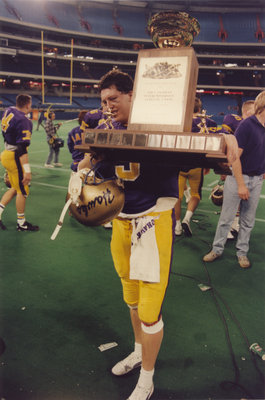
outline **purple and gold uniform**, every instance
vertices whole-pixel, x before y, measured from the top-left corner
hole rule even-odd
[[[69,132],[68,137],[67,145],[69,150],[72,155],[72,159],[73,161],[71,165],[71,169],[75,172],[77,171],[78,164],[84,157],[84,153],[74,148],[76,145],[80,145],[82,142],[82,136],[81,138],[82,132],[86,129],[94,129],[100,124],[104,123],[105,118],[103,113],[101,109],[96,109],[87,112],[80,126],[74,128]]]
[[[105,117],[103,111],[100,109],[96,109],[88,111],[83,120],[81,125],[81,129],[84,130],[90,128],[88,129],[93,129],[102,124],[106,118]]]
[[[19,193],[21,193],[26,196],[29,191],[28,186],[24,186],[22,183],[23,177],[23,168],[20,161],[21,152],[27,153],[27,148],[30,144],[32,132],[32,123],[25,115],[25,114],[14,107],[9,107],[5,112],[2,118],[2,132],[5,144],[5,149],[1,155],[1,162],[4,167],[7,170],[11,186],[13,188]]]
[[[72,159],[73,161],[71,165],[71,169],[75,172],[77,171],[78,163],[83,159],[84,155],[84,153],[76,149],[75,148],[76,145],[80,145],[82,142],[81,133],[82,135],[82,130],[80,126],[74,128],[69,132],[68,137],[67,143],[68,147],[69,150],[72,155]]]
[[[178,195],[178,172],[174,166],[158,165],[152,165],[145,163],[124,162],[115,164],[115,174],[124,181],[125,193],[125,203],[122,212],[113,222],[113,230],[111,244],[111,250],[115,268],[122,282],[124,300],[131,307],[138,305],[138,312],[140,320],[147,324],[154,324],[160,319],[162,305],[169,280],[175,224],[174,206]],[[133,250],[132,242],[137,224],[148,220],[137,234],[141,239],[152,230],[155,236],[144,251],[140,252],[139,261],[142,266],[146,265],[150,268],[149,262],[140,257],[146,257],[147,248],[152,248],[153,243],[157,248],[159,256],[160,279],[157,283],[138,278],[130,278],[131,265],[130,261]],[[127,129],[123,124],[112,121],[113,127],[117,129]],[[153,253],[150,257],[153,261]]]
[[[223,120],[221,133],[231,134],[234,134],[239,124],[242,120],[243,119],[241,116],[234,114],[226,114]]]
[[[188,179],[191,191],[191,197],[195,197],[201,199],[202,195],[202,191],[201,191],[203,183],[203,168],[194,168],[187,171],[181,171],[179,175],[179,198],[182,199],[183,197],[187,179]],[[201,132],[202,128],[202,124],[201,117],[194,117],[192,123],[192,132]],[[217,133],[217,123],[213,120],[207,117],[206,116],[205,120],[209,133]]]
[[[192,121],[192,132],[203,132],[203,128],[202,119],[201,117],[194,117]],[[217,123],[213,120],[207,117],[205,119],[206,125],[208,129],[209,133],[216,133],[217,131]]]

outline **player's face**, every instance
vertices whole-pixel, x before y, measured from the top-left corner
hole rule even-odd
[[[101,100],[103,108],[110,109],[113,115],[113,119],[124,124],[127,124],[129,116],[130,108],[131,104],[132,92],[127,93],[123,93],[118,90],[114,84],[109,88],[103,89],[101,92]]]

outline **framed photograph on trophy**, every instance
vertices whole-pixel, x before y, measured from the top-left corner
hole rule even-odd
[[[193,110],[196,91],[198,72],[198,63],[193,47],[174,48],[167,48],[144,50],[139,51],[134,84],[132,103],[129,119],[128,129],[146,131],[191,132]]]

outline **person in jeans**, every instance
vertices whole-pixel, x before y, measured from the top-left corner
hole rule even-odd
[[[265,176],[265,155],[264,151],[265,145],[265,90],[256,97],[254,104],[254,115],[243,120],[235,131],[235,136],[238,142],[240,158],[236,159],[232,164],[232,169],[233,175],[226,178],[224,186],[224,197],[223,204],[213,243],[212,250],[202,258],[206,262],[211,262],[220,257],[223,252],[229,230],[234,219],[239,206],[240,206],[240,226],[236,244],[236,253],[240,267],[245,268],[249,268],[251,264],[248,257],[250,235],[255,223],[255,216],[262,187],[263,180]]]
[[[222,125],[221,131],[224,133],[228,134],[232,134],[234,135],[237,128],[242,120],[254,114],[254,100],[246,100],[242,105],[241,112],[242,116],[234,114],[229,114],[225,115]],[[232,240],[234,240],[237,236],[239,229],[239,220],[240,210],[238,210],[235,218],[228,233],[228,235],[227,239]],[[225,180],[226,176],[224,174],[220,179]]]
[[[61,125],[61,123],[60,123],[56,125],[53,124],[53,120],[55,119],[55,113],[49,111],[45,125],[45,130],[47,137],[47,141],[49,148],[49,152],[47,160],[45,164],[46,169],[47,168],[60,167],[63,165],[59,162],[59,155],[60,149],[57,145],[56,147],[54,141],[56,139],[56,135],[57,131]],[[54,164],[51,163],[53,159],[53,155],[54,157]]]

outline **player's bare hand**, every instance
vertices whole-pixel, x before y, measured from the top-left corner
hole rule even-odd
[[[249,196],[249,192],[247,187],[245,185],[242,185],[238,186],[238,194],[240,198],[244,200],[248,200]]]
[[[22,182],[23,185],[28,185],[30,183],[31,179],[32,178],[31,173],[24,173],[23,179]]]

